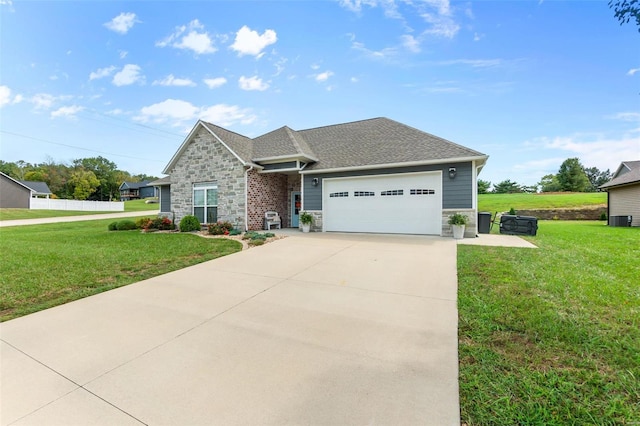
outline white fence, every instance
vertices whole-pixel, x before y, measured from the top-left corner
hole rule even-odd
[[[113,211],[117,212],[124,211],[124,202],[91,201],[69,200],[61,199],[30,198],[30,209],[37,210],[58,210],[81,211]]]

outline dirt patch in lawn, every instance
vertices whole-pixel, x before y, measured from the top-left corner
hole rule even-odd
[[[211,235],[206,231],[202,231],[196,234],[205,238],[221,238],[230,239],[238,241],[242,244],[244,250],[262,245],[281,239],[286,238],[286,236],[282,235],[278,235],[271,237],[266,238],[262,244],[255,245],[251,244],[249,239],[242,239],[242,235],[233,235],[235,236],[227,235]]]

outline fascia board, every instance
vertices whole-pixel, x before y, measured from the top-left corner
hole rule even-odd
[[[359,166],[312,170],[301,171],[300,174],[317,174],[355,171],[379,169],[406,167],[443,164],[466,162],[476,161],[478,165],[484,166],[489,156],[484,156],[450,158],[424,161],[420,161],[396,163],[391,163]]]

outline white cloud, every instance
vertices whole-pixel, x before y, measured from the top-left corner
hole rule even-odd
[[[352,83],[358,83],[359,81],[360,80],[356,77],[351,77],[350,80]]]
[[[431,26],[424,31],[425,34],[435,35],[439,37],[452,38],[457,34],[461,26],[455,22],[453,18],[447,15],[430,13],[424,13],[420,16]]]
[[[2,85],[1,87],[0,85],[0,107],[1,107],[10,103],[11,101],[11,89],[7,86]]]
[[[440,61],[436,63],[439,65],[446,65],[444,66],[453,65],[465,65],[470,66],[473,68],[487,68],[496,67],[502,65],[504,61],[500,59],[457,59],[453,60]]]
[[[640,68],[632,68],[634,69],[630,69],[627,73],[627,75],[632,76],[637,73],[640,72]]]
[[[171,99],[164,100],[165,101],[141,108],[141,116],[135,117],[141,121],[147,121],[151,120],[155,122],[165,122],[168,120],[175,120],[180,122],[192,119],[198,115],[199,109],[190,103],[186,101]]]
[[[406,34],[401,36],[402,45],[408,50],[414,53],[418,53],[421,51],[420,47],[420,43],[416,38],[411,35]]]
[[[51,117],[54,118],[61,117],[72,118],[70,119],[76,118],[75,115],[85,109],[81,106],[74,105],[62,107],[56,110],[51,112]]]
[[[606,118],[609,118],[623,121],[627,121],[631,122],[640,123],[640,112],[621,112],[608,117]]]
[[[397,48],[391,47],[385,48],[378,51],[373,50],[366,48],[364,44],[360,42],[354,41],[352,43],[352,49],[359,51],[369,58],[375,60],[389,60],[397,55],[398,51]]]
[[[180,49],[190,50],[197,54],[208,54],[216,52],[218,49],[213,46],[213,42],[209,34],[204,29],[204,27],[196,18],[187,25],[177,27],[175,31],[164,39],[156,43],[156,46],[161,47],[165,47],[169,46]]]
[[[0,5],[5,5],[12,6],[12,0],[0,0]]]
[[[219,104],[199,108],[187,101],[170,99],[142,108],[139,116],[135,117],[136,120],[144,122],[151,121],[159,123],[170,122],[175,127],[182,126],[185,122],[200,119],[214,123],[223,126],[229,126],[237,123],[248,124],[254,121],[256,117],[252,114],[250,110],[231,105]]]
[[[101,68],[95,71],[90,73],[89,77],[89,81],[102,78],[110,76],[117,68],[114,66],[108,66],[110,67]]]
[[[570,157],[578,157],[585,167],[596,167],[602,170],[616,168],[622,159],[636,159],[640,150],[640,137],[636,136],[629,133],[611,136],[600,134],[577,134],[569,136],[545,137],[538,138],[525,144],[537,150],[549,150],[550,154],[559,151],[564,154],[553,156],[562,159],[556,164],[560,165],[563,160]]]
[[[265,32],[260,36],[257,31],[252,30],[245,25],[236,34],[235,42],[229,48],[238,52],[238,56],[249,55],[260,57],[263,49],[272,44],[276,43],[277,39],[276,32],[270,29],[265,30]]]
[[[222,104],[218,104],[205,108],[201,109],[199,118],[203,120],[223,126],[229,126],[235,123],[248,124],[252,123],[257,118],[247,109],[243,109],[237,106]]]
[[[121,50],[117,51],[119,52],[119,58],[122,59],[126,58],[127,54],[128,56],[128,51]]]
[[[249,77],[241,76],[239,79],[239,86],[242,90],[253,91],[251,90],[263,91],[269,88],[269,84],[263,81],[259,77],[255,76]]]
[[[30,100],[35,106],[38,109],[47,109],[52,106],[56,99],[55,97],[49,94],[44,93],[40,93],[33,96]]]
[[[327,81],[330,77],[334,75],[335,74],[331,71],[325,71],[325,72],[315,75],[314,77],[317,82],[323,82]]]
[[[16,104],[22,102],[24,98],[23,97],[21,94],[17,94],[14,98],[13,103]]]
[[[113,78],[112,83],[117,86],[123,86],[130,85],[136,83],[143,83],[145,79],[143,75],[140,74],[141,69],[138,65],[132,64],[126,64],[122,70],[115,74]]]
[[[204,79],[203,81],[210,89],[214,89],[220,87],[225,84],[227,83],[227,79],[223,77],[216,77],[218,78]]]
[[[479,41],[483,38],[484,38],[485,35],[484,34],[480,34],[476,32],[475,31],[473,40],[477,42],[478,41]]]
[[[106,28],[120,34],[125,34],[137,23],[141,23],[136,18],[136,14],[131,12],[127,13],[122,13],[115,17],[110,21],[104,24]]]
[[[161,80],[157,80],[152,83],[154,85],[169,86],[173,86],[184,87],[189,86],[191,87],[196,86],[196,83],[189,79],[176,78],[171,74]]]

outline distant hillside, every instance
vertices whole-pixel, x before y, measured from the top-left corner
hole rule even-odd
[[[542,193],[530,194],[526,193],[504,194],[478,194],[478,211],[495,212],[506,212],[513,208],[517,211],[524,210],[570,209],[606,206],[607,200],[607,194],[604,192],[595,192],[591,193]]]

